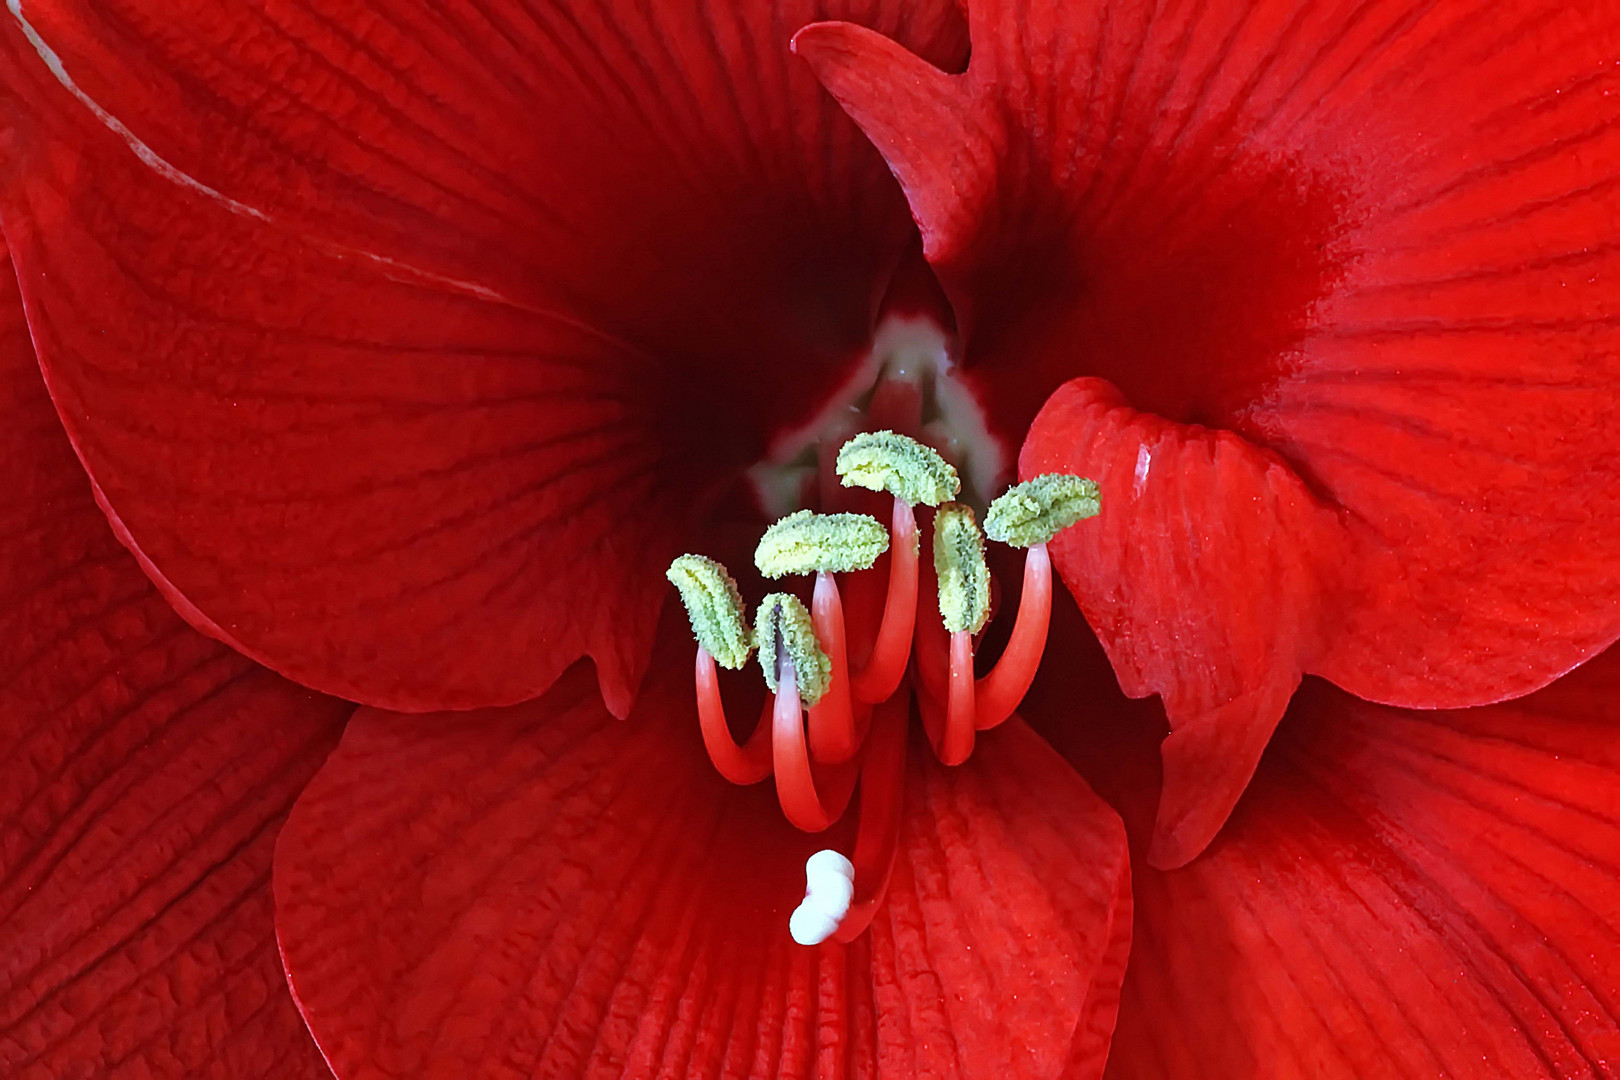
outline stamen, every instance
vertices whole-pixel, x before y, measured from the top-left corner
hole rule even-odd
[[[779,655],[776,693],[773,704],[772,738],[773,766],[779,803],[788,820],[804,832],[824,831],[841,817],[849,802],[859,770],[853,762],[822,769],[819,779],[810,761],[806,745],[803,710],[794,663],[788,650],[782,649]]]
[[[1051,564],[1046,544],[1037,542],[1026,552],[1022,590],[1015,623],[1006,647],[993,670],[977,683],[975,725],[980,730],[990,729],[1005,721],[1019,705],[1032,683],[1038,669],[1047,639],[1051,607]]]
[[[715,661],[701,644],[696,653],[695,682],[701,731],[705,747],[715,768],[731,783],[745,786],[760,782],[771,774],[772,767],[770,705],[766,708],[746,744],[739,747],[731,736],[719,690]]]
[[[975,691],[972,632],[965,629],[952,632],[950,640],[949,678],[945,728],[936,752],[942,764],[949,766],[962,764],[971,755],[975,740]]]
[[[802,509],[779,520],[767,530],[756,548],[754,561],[763,575],[775,579],[786,575],[816,572],[847,572],[869,568],[888,547],[889,534],[876,519],[864,514],[818,514]]]
[[[841,763],[853,757],[860,746],[850,695],[845,627],[840,594],[833,574],[817,573],[812,605],[812,624],[830,663],[830,677],[826,693],[809,711],[809,745],[815,760],[828,764]]]
[[[1044,474],[1012,487],[991,503],[985,519],[985,532],[993,539],[1011,546],[1027,548],[1050,541],[1057,533],[1083,519],[1095,516],[1099,510],[1099,490],[1097,484],[1088,479],[1064,474]]]
[[[915,440],[891,431],[879,431],[858,434],[845,443],[838,453],[836,468],[844,486],[856,486],[875,491],[887,491],[897,499],[913,505],[935,506],[955,496],[960,489],[960,480],[956,471],[939,453]]]
[[[805,704],[814,705],[826,691],[830,678],[830,661],[818,642],[809,614],[797,597],[784,593],[771,593],[762,600],[756,616],[755,642],[759,652],[759,661],[768,687],[774,692],[778,691],[778,673],[786,659],[796,675],[794,697],[802,697]]]
[[[684,553],[674,560],[666,572],[666,577],[678,590],[699,646],[724,667],[735,670],[744,666],[753,647],[752,635],[746,623],[745,610],[736,582],[722,564],[706,557]]]
[[[855,866],[843,855],[831,849],[824,849],[810,856],[805,865],[806,887],[805,897],[789,919],[790,934],[798,944],[810,946],[818,945],[832,936],[848,913],[854,894]]]
[[[921,569],[927,588],[920,588],[917,601],[914,655],[916,659],[915,667],[922,690],[935,701],[945,700],[948,674],[949,633],[942,622],[937,601],[937,578],[931,561]]]
[[[912,642],[916,617],[919,568],[919,542],[915,513],[908,502],[896,498],[893,508],[888,589],[882,621],[865,666],[853,676],[852,693],[860,701],[873,703],[885,700],[895,693],[904,677]]]
[[[961,503],[946,503],[937,509],[934,520],[933,558],[938,584],[939,609],[946,629],[954,633],[965,630],[973,634],[981,630],[989,614],[989,576],[983,535],[979,529],[971,508]]]
[[[834,448],[857,423],[847,416],[823,432],[816,448],[824,506],[836,505],[837,490],[826,486],[834,470],[844,486],[889,493],[894,499],[889,529],[865,514],[793,512],[768,528],[755,550],[756,565],[768,577],[816,573],[811,611],[791,593],[774,593],[763,599],[750,632],[740,592],[723,565],[692,554],[674,560],[667,575],[680,591],[698,641],[694,675],[702,737],[717,771],[736,784],[754,784],[772,775],[783,815],[800,831],[822,832],[844,816],[858,782],[863,794],[853,858],[828,849],[806,861],[806,895],[788,922],[795,942],[851,941],[867,930],[884,899],[899,845],[911,697],[914,693],[931,746],[942,764],[957,766],[972,754],[978,732],[1003,723],[1030,690],[1050,629],[1052,570],[1047,543],[1057,533],[1098,512],[1098,486],[1080,477],[1048,473],[1016,486],[989,505],[982,531],[971,508],[953,500],[963,485],[954,467],[932,448],[889,430],[856,435]],[[974,678],[974,641],[990,616],[991,582],[985,555],[986,536],[1027,550],[1019,608],[1005,650],[985,679]],[[755,648],[772,698],[745,744],[732,737],[718,683],[717,665],[741,667]],[[852,605],[861,647],[870,632],[882,582],[874,574],[840,585],[834,575],[870,568],[886,549],[891,555],[882,614],[862,669],[851,672],[844,604]],[[885,423],[902,429],[921,420],[922,395],[896,392],[885,399]],[[922,564],[916,506],[933,506],[932,560]]]

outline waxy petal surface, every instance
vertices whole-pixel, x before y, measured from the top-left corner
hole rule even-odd
[[[1115,1080],[1253,1080],[1395,1080],[1442,1075],[1471,1080],[1505,1077],[1606,1077],[1620,1058],[1620,698],[1620,654],[1610,652],[1540,693],[1511,703],[1454,712],[1404,711],[1361,702],[1314,680],[1303,688],[1228,827],[1201,860],[1166,874],[1138,865],[1135,882],[1138,926],[1109,1072]]]
[[[1090,624],[1098,629],[1124,692],[1136,698],[1159,691],[1174,728],[1162,746],[1165,774],[1152,860],[1160,866],[1180,866],[1206,847],[1238,800],[1301,678],[1301,668],[1321,651],[1324,595],[1331,595],[1342,533],[1341,521],[1283,462],[1232,433],[1180,425],[1131,409],[1113,385],[1096,379],[1071,382],[1054,393],[1032,431],[1019,465],[1025,475],[1059,472],[1088,475],[1099,484],[1104,514],[1055,538],[1050,550]]]
[[[335,743],[350,706],[292,685],[190,629],[169,607],[108,529],[50,405],[29,345],[10,261],[0,263],[0,458],[7,466],[0,502],[0,1074],[21,1079],[191,1077],[230,1080],[315,1080],[329,1075],[287,991],[274,938],[270,870],[275,834],[297,794]]]
[[[880,36],[846,24],[807,28],[795,45],[883,151],[903,185],[966,336],[965,371],[1009,440],[1034,418],[1020,474],[1056,467],[1103,481],[1102,516],[1054,545],[1055,562],[1132,692],[1164,695],[1175,731],[1155,862],[1172,866],[1194,855],[1226,815],[1301,672],[1322,674],[1356,695],[1403,706],[1450,707],[1498,701],[1536,689],[1608,645],[1620,630],[1620,247],[1611,241],[1620,211],[1620,5],[1332,0],[1162,4],[993,2],[971,4],[972,64],[949,76]],[[1108,380],[1122,399],[1082,382],[1036,410],[1063,382],[1079,376]]]
[[[737,1077],[1100,1076],[1129,942],[1129,898],[1123,826],[1044,743],[1016,721],[982,739],[969,765],[945,771],[912,747],[902,845],[888,896],[870,932],[848,946],[796,947],[787,934],[788,917],[803,893],[803,859],[831,843],[848,850],[848,828],[813,838],[786,826],[768,785],[740,790],[719,780],[701,751],[689,687],[673,676],[648,690],[628,723],[613,720],[596,698],[585,670],[574,670],[541,701],[496,712],[408,717],[361,710],[320,776],[308,787],[277,847],[277,927],[296,998],[340,1080],[428,1075]]]
[[[339,2],[311,6],[153,0],[69,6],[29,2],[1,19],[0,80],[9,97],[1,211],[52,396],[124,539],[192,624],[307,685],[402,711],[515,703],[540,693],[576,657],[591,655],[612,709],[626,713],[645,667],[669,558],[686,544],[721,490],[760,455],[777,427],[810,416],[865,347],[889,275],[916,241],[902,198],[875,152],[786,50],[792,29],[829,13],[871,22],[944,63],[961,60],[965,33],[955,6],[849,2],[466,4]]]

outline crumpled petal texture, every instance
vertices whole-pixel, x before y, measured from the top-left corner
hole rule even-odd
[[[9,97],[1,210],[51,394],[119,532],[192,624],[307,685],[402,711],[508,704],[535,696],[581,654],[595,659],[605,699],[623,715],[640,683],[665,586],[659,571],[778,426],[811,414],[865,347],[889,276],[916,241],[902,199],[878,156],[785,48],[791,29],[829,13],[869,21],[943,63],[961,62],[966,31],[953,4],[707,2],[430,5],[347,1],[313,6],[123,0],[102,6],[19,3],[1,22],[0,79]]]
[[[180,1076],[224,1080],[318,1080],[329,1075],[287,991],[274,939],[270,870],[275,834],[300,789],[324,760],[352,707],[294,686],[191,630],[166,604],[107,527],[49,403],[28,339],[10,261],[0,263],[0,459],[7,463],[0,503],[0,879],[0,1073],[21,1080],[90,1076],[142,1080]]]
[[[829,843],[849,850],[849,829],[811,837],[786,825],[768,786],[739,790],[717,778],[701,749],[682,663],[621,723],[604,712],[584,671],[572,671],[539,703],[467,715],[400,716],[362,710],[298,806],[277,848],[277,925],[292,987],[316,1038],[341,1080],[430,1075],[644,1077],[1100,1077],[1129,945],[1129,885],[1123,826],[1066,765],[1019,721],[983,738],[970,765],[942,771],[912,748],[903,838],[888,898],[870,932],[849,946],[796,947],[786,921],[803,892],[803,859]]]
[[[880,36],[847,24],[806,28],[795,45],[884,153],[902,184],[967,338],[966,369],[1009,439],[1033,419],[1020,474],[1060,468],[1101,482],[1104,527],[1081,524],[1054,545],[1054,559],[1131,692],[1163,694],[1175,731],[1155,862],[1173,866],[1196,854],[1225,817],[1302,672],[1321,674],[1361,697],[1420,708],[1497,702],[1541,687],[1620,635],[1620,463],[1613,420],[1620,398],[1620,119],[1620,3],[1225,0],[1201,5],[994,0],[969,6],[973,56],[966,74],[947,75]],[[1107,380],[1122,396],[1076,382],[1036,415],[1046,397],[1075,376]]]

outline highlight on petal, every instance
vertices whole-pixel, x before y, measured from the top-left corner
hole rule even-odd
[[[1116,389],[1102,380],[1077,380],[1056,392],[1033,427],[1020,460],[1021,475],[1084,471],[1099,484],[1101,514],[1051,542],[1052,560],[1107,651],[1122,688],[1130,696],[1161,695],[1173,730],[1163,745],[1165,777],[1151,861],[1162,868],[1182,865],[1204,850],[1237,802],[1307,665],[1321,653],[1328,611],[1322,598],[1335,594],[1355,555],[1340,517],[1282,463],[1234,434],[1175,424],[1130,408]]]
[[[580,655],[594,659],[610,706],[625,713],[644,670],[671,556],[700,546],[699,523],[779,427],[812,417],[866,347],[887,280],[916,242],[902,199],[875,152],[785,48],[790,30],[826,9],[867,19],[943,63],[963,59],[964,31],[954,3],[609,3],[430,5],[391,0],[272,7],[164,0],[66,6],[19,0],[0,20],[0,82],[8,100],[0,208],[52,396],[122,538],[191,623],[306,685],[406,711],[509,703],[535,696]]]
[[[805,858],[830,844],[848,851],[848,828],[809,837],[784,824],[769,791],[728,786],[707,765],[678,657],[670,657],[626,723],[606,714],[581,668],[534,704],[468,715],[411,717],[363,709],[299,804],[277,847],[277,924],[292,986],[316,1039],[342,1080],[401,1075],[465,1075],[500,1080],[537,1075],[728,1077],[1100,1077],[1130,933],[1127,863],[1121,824],[1050,749],[1017,720],[981,738],[972,762],[949,772],[925,765],[921,746],[910,757],[903,839],[885,906],[870,931],[849,945],[796,946],[788,922],[803,895]]]
[[[330,1076],[288,993],[275,944],[269,874],[275,835],[295,796],[329,751],[352,707],[293,686],[184,625],[109,531],[52,409],[32,354],[10,261],[0,261],[0,454],[7,476],[0,502],[0,907],[0,1074],[17,1078],[215,1076],[257,1080],[319,1080]]]
[[[965,74],[948,74],[873,31],[829,22],[801,30],[794,47],[880,148],[903,186],[966,340],[959,375],[977,388],[995,427],[1024,444],[1021,477],[1056,468],[1100,481],[1103,520],[1054,545],[1054,562],[1109,651],[1128,691],[1163,694],[1174,724],[1157,861],[1167,865],[1195,854],[1230,807],[1301,672],[1320,674],[1359,696],[1410,707],[1453,707],[1498,701],[1539,688],[1620,636],[1620,247],[1608,240],[1620,215],[1620,9],[1611,4],[1373,1],[1354,4],[1229,0],[1193,5],[987,0],[969,5],[972,59]]]
[[[1407,711],[1369,704],[1315,681],[1301,690],[1230,824],[1202,859],[1169,874],[1136,867],[1138,930],[1109,1067],[1118,1080],[1245,1080],[1258,1076],[1330,1080],[1447,1075],[1463,1080],[1607,1074],[1620,1041],[1620,743],[1620,653],[1609,652],[1544,691],[1508,704],[1451,712]]]

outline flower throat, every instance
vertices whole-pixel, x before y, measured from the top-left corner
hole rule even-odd
[[[1097,486],[1078,477],[1050,473],[1015,486],[990,503],[982,530],[972,507],[956,500],[962,487],[957,471],[938,451],[906,435],[884,430],[857,433],[839,448],[833,470],[844,488],[866,489],[891,499],[888,525],[868,514],[796,511],[767,528],[755,551],[756,568],[768,579],[814,576],[809,607],[793,592],[771,592],[756,605],[752,621],[735,580],[720,562],[689,553],[674,560],[666,575],[679,591],[697,640],[694,676],[702,741],[715,768],[730,782],[746,786],[772,778],[786,819],[805,832],[822,832],[842,818],[858,785],[861,791],[855,849],[850,857],[831,850],[819,851],[806,862],[807,893],[788,924],[795,942],[851,941],[868,927],[883,901],[899,840],[908,727],[914,702],[934,754],[945,766],[961,765],[973,752],[976,735],[1008,720],[1031,685],[1046,643],[1051,604],[1051,566],[1046,544],[1057,532],[1098,512]],[[975,679],[974,642],[991,617],[990,577],[984,551],[988,538],[1026,550],[1020,600],[1011,634],[994,669]],[[732,737],[720,691],[717,666],[740,670],[755,655],[770,693],[751,736],[740,744]],[[839,576],[872,568],[888,554],[887,592],[858,592],[851,602],[870,606],[847,624]],[[877,627],[852,642],[849,626]],[[926,531],[931,558],[920,557]]]

